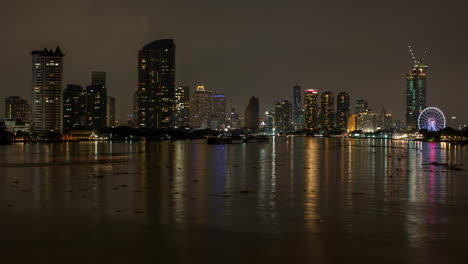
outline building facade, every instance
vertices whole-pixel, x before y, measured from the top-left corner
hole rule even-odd
[[[205,90],[204,86],[199,85],[193,94],[191,102],[190,111],[190,124],[192,128],[204,128],[202,129],[210,128],[212,116],[213,94],[212,92]]]
[[[274,128],[276,133],[287,132],[291,130],[292,130],[292,105],[288,100],[284,100],[281,102],[274,102]]]
[[[31,52],[32,58],[32,82],[33,86],[32,99],[32,122],[33,130],[40,133],[53,132],[62,132],[62,96],[63,74],[63,61],[64,55],[58,46],[54,51],[45,49],[40,51],[38,50]]]
[[[321,107],[320,111],[321,123],[321,129],[325,131],[331,130],[334,129],[334,96],[332,92],[328,91],[325,92],[321,94]]]
[[[31,112],[30,106],[27,100],[22,98],[18,96],[10,96],[6,98],[5,99],[5,118],[8,119],[19,121],[23,123],[28,123],[30,122],[30,118]]]
[[[376,131],[377,119],[377,115],[374,113],[367,111],[367,112],[359,114],[357,118],[356,130],[360,131],[364,133],[372,133]]]
[[[356,111],[357,116],[358,114],[365,113],[368,109],[368,102],[366,101],[362,98],[357,98],[356,101],[356,106],[355,104]]]
[[[318,91],[314,89],[309,89],[305,91],[304,104],[304,129],[309,130],[318,130],[319,122],[318,124],[319,106],[318,102],[319,100],[318,95]]]
[[[116,107],[115,106],[116,102],[115,101],[115,97],[109,96],[107,96],[106,111],[106,127],[110,128],[114,128],[116,126],[115,111]]]
[[[216,93],[213,96],[213,108],[212,123],[211,128],[218,130],[224,129],[226,126],[226,97],[224,94]]]
[[[244,116],[245,126],[247,130],[255,132],[259,129],[260,122],[259,105],[259,98],[257,97],[250,97],[249,102],[246,108]]]
[[[348,126],[347,127],[348,118],[350,115],[350,101],[349,94],[345,92],[342,92],[337,95],[337,106],[336,123],[337,129],[341,130],[342,131],[346,131]]]
[[[406,74],[406,102],[407,100],[406,109],[406,123],[407,129],[417,129],[417,122],[419,115],[426,107],[426,75],[427,65],[419,64],[415,64],[410,71]]]
[[[86,88],[87,102],[87,127],[90,129],[96,129],[94,130],[102,129],[106,127],[107,115],[107,97],[106,80],[106,76],[105,72],[92,72],[92,84]]]
[[[304,122],[304,112],[302,106],[301,90],[301,86],[297,85],[296,84],[293,88],[293,122],[294,130],[299,130],[303,128]]]
[[[173,117],[175,105],[175,45],[172,39],[162,39],[150,43],[146,45],[139,51],[138,58],[138,123],[140,128],[171,128],[173,125]]]
[[[175,106],[174,123],[174,127],[177,128],[186,127],[190,125],[190,88],[187,86],[177,86],[175,92]]]
[[[86,92],[81,85],[68,84],[63,94],[63,131],[69,131],[75,129],[85,128],[87,119],[87,111]]]
[[[240,127],[240,122],[239,115],[237,112],[235,107],[231,107],[230,113],[229,113],[227,122],[228,126],[228,128],[235,129],[241,128]]]

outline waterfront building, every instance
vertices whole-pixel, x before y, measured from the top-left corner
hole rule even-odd
[[[213,107],[212,124],[211,128],[218,130],[224,129],[226,126],[226,97],[224,94],[216,93],[213,96]]]
[[[115,113],[115,97],[109,96],[107,96],[106,111],[106,127],[110,128],[114,128],[116,126]]]
[[[342,92],[337,95],[337,112],[336,116],[337,124],[336,124],[338,129],[342,131],[346,131],[347,130],[347,126],[348,118],[350,114],[350,103],[349,94],[345,92]]]
[[[297,85],[296,84],[293,88],[293,122],[294,130],[299,130],[303,128],[304,124],[304,112],[302,107],[301,90],[301,86]]]
[[[232,129],[237,129],[241,127],[239,115],[236,110],[235,107],[231,107],[231,110],[228,117],[228,127]]]
[[[22,98],[18,96],[10,96],[5,99],[5,117],[6,119],[10,119],[18,121],[22,123],[29,123],[30,121],[30,113],[31,111],[30,106],[27,100]]]
[[[381,130],[391,130],[393,127],[392,114],[387,112],[388,111],[384,108],[382,108],[382,110],[380,114],[379,121],[377,125]]]
[[[358,114],[365,113],[368,109],[368,102],[362,98],[357,98],[356,101],[356,106],[355,104],[356,111],[357,116]]]
[[[175,93],[175,45],[172,39],[162,39],[150,43],[144,46],[138,53],[138,123],[140,128],[169,128],[173,126],[173,121]]]
[[[304,129],[309,130],[317,130],[319,125],[318,123],[319,107],[318,100],[319,102],[318,95],[318,91],[314,89],[309,89],[305,91],[304,104]]]
[[[367,112],[361,113],[357,116],[357,123],[356,125],[357,129],[355,129],[361,131],[364,133],[372,133],[376,131],[377,118],[376,114],[369,111],[365,111]]]
[[[292,128],[292,105],[288,100],[284,100],[281,102],[274,102],[274,128],[276,133],[285,132],[289,132]]]
[[[245,128],[248,130],[253,131],[257,131],[259,128],[260,121],[259,120],[259,101],[258,97],[251,97],[245,111],[244,119],[245,121]]]
[[[357,130],[357,119],[359,115],[356,114],[354,115],[349,116],[348,121],[348,123],[347,132],[350,133]]]
[[[407,129],[417,129],[417,122],[419,115],[426,107],[426,75],[427,65],[420,63],[415,61],[415,62],[411,70],[407,73],[406,78],[406,102],[407,100],[406,109],[406,123]]]
[[[31,52],[32,58],[32,82],[33,86],[32,105],[32,116],[33,130],[41,133],[52,132],[62,132],[62,95],[63,73],[63,59],[64,55],[58,46],[54,51],[46,49],[42,50],[36,50]]]
[[[320,113],[321,117],[321,129],[325,131],[332,130],[334,127],[334,96],[332,92],[328,91],[325,92],[321,94],[321,109]]]
[[[174,123],[174,127],[177,128],[186,127],[190,125],[190,90],[188,86],[177,86],[175,92],[175,108]]]
[[[205,90],[204,86],[199,85],[194,92],[192,97],[190,109],[190,124],[192,128],[210,128],[212,117],[212,101],[213,93],[209,91]]]
[[[86,126],[87,108],[87,103],[86,101],[87,97],[86,92],[81,85],[68,84],[63,94],[63,128],[65,131],[69,131],[73,129],[83,128]]]
[[[98,130],[106,127],[106,121],[107,113],[106,115],[107,105],[107,100],[106,77],[106,73],[93,71],[92,74],[92,80],[91,85],[86,88],[86,92],[87,100],[86,98],[87,110],[87,122],[86,126],[90,129]]]

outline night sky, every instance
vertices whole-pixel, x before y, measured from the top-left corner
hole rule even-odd
[[[405,73],[410,67],[408,44],[414,42],[416,53],[421,55],[428,40],[431,47],[425,63],[429,64],[427,84],[427,105],[440,107],[447,115],[454,115],[468,124],[466,73],[468,69],[468,28],[467,3],[463,1],[380,1],[376,0],[314,1],[238,0],[234,1],[204,0],[193,1],[119,0],[17,0],[1,2],[0,23],[2,58],[0,62],[0,91],[1,109],[0,116],[4,114],[4,97],[11,95],[19,95],[30,100],[31,89],[31,51],[35,49],[54,48],[58,44],[66,55],[65,60],[64,84],[72,83],[89,86],[92,70],[106,71],[108,94],[116,97],[118,120],[125,120],[125,114],[131,112],[133,92],[137,89],[137,51],[148,42],[164,38],[175,38],[177,66],[176,71],[177,85],[188,85],[192,88],[202,83],[210,90],[225,93],[228,98],[228,106],[235,105],[242,116],[250,96],[259,96],[261,111],[271,108],[274,100],[292,99],[292,85],[299,84],[305,89],[329,90],[335,93],[342,91],[350,93],[354,113],[354,99],[360,97],[368,100],[370,108],[378,112],[384,106],[399,119],[404,120],[405,102]]]

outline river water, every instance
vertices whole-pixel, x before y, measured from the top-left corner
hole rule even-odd
[[[170,263],[366,263],[466,263],[468,255],[468,170],[468,147],[447,144],[383,140],[293,137],[276,137],[269,142],[223,145],[209,145],[203,140],[167,142],[92,142],[49,144],[17,144],[0,147],[0,258],[14,262],[91,263]]]

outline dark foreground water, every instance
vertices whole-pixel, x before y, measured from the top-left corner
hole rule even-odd
[[[0,262],[5,263],[294,263],[468,263],[468,169],[462,164],[468,164],[468,147],[447,144],[377,140],[350,140],[294,137],[286,141],[284,137],[278,137],[269,143],[253,143],[233,145],[208,145],[203,141],[190,141],[147,143],[107,143],[20,144],[0,147]],[[452,167],[436,163],[458,164]]]

